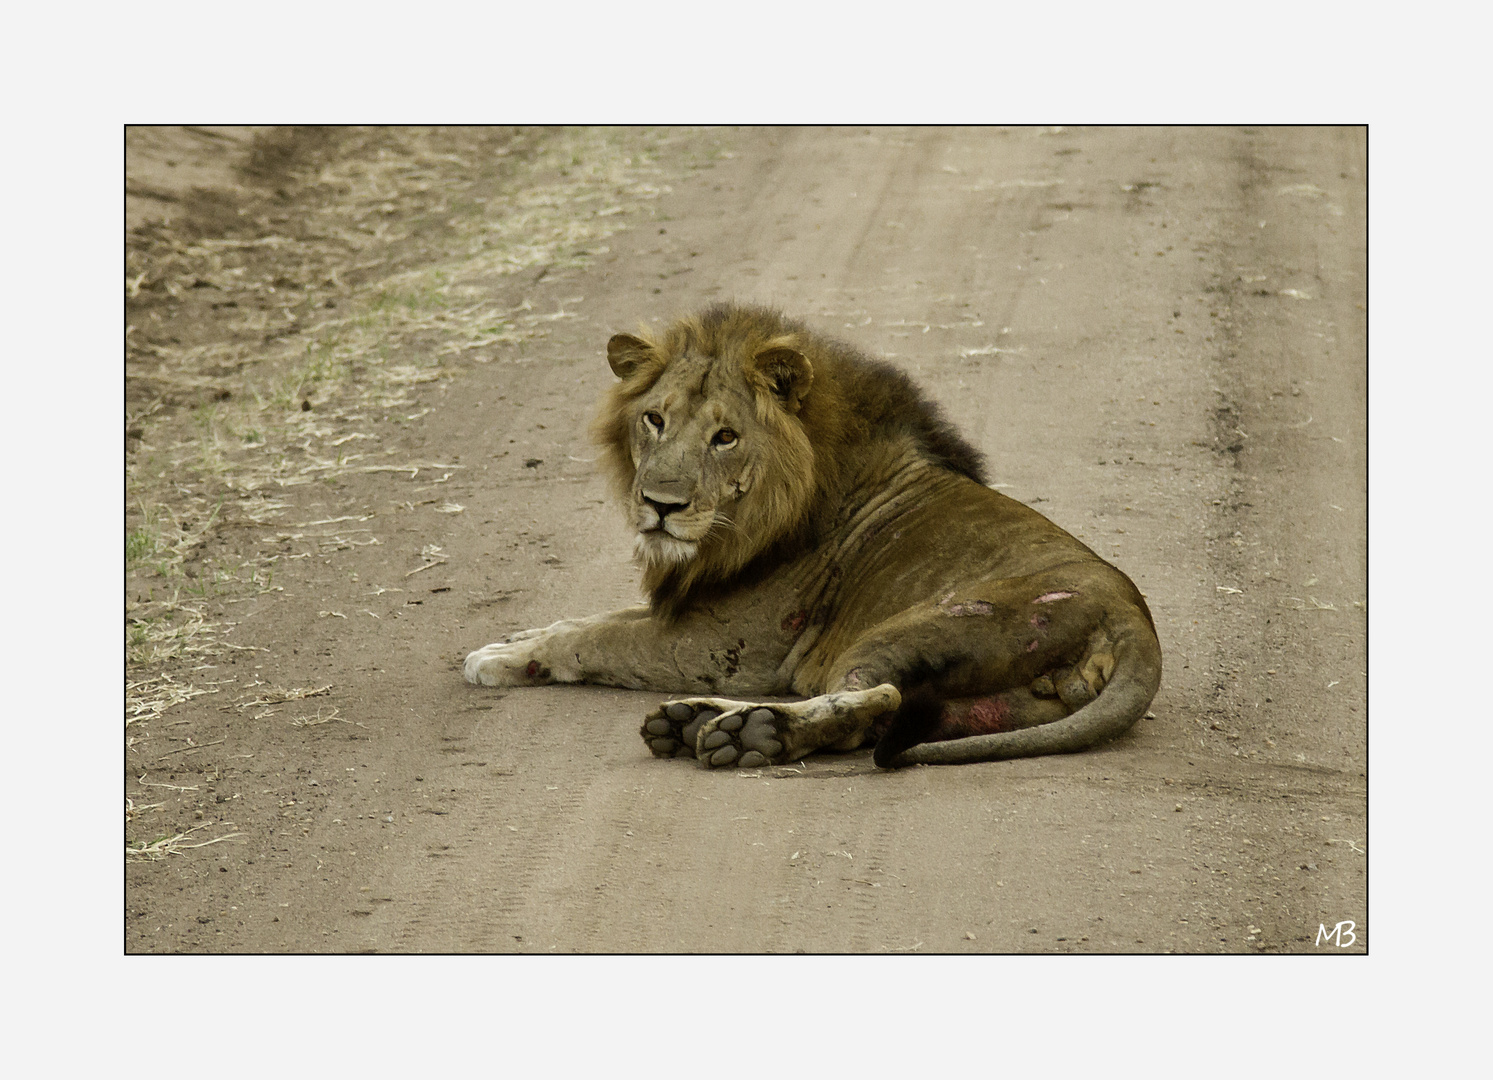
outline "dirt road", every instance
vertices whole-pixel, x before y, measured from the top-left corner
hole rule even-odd
[[[223,183],[145,206],[129,251],[129,679],[126,951],[1137,952],[1362,952],[1366,947],[1366,584],[1365,141],[1361,129],[785,130],[562,133],[272,133],[222,140]],[[866,752],[809,759],[801,767],[716,773],[649,756],[636,731],[654,696],[596,688],[474,689],[461,679],[465,652],[512,631],[637,602],[636,572],[585,432],[594,402],[612,378],[603,353],[608,335],[726,298],[771,303],[910,371],[984,452],[1004,493],[1034,506],[1126,571],[1150,600],[1167,663],[1152,715],[1113,745],[1078,756],[881,773]],[[162,173],[160,145],[135,143],[129,168]]]

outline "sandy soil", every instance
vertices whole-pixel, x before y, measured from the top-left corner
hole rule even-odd
[[[128,952],[1362,952],[1366,947],[1366,580],[1365,143],[1360,129],[539,131],[182,131],[133,131],[128,142],[127,639],[125,947]],[[608,382],[607,336],[723,297],[772,303],[911,371],[991,460],[994,479],[1113,560],[1147,593],[1167,660],[1153,715],[1109,747],[1070,757],[879,773],[866,753],[812,758],[796,768],[714,773],[647,755],[636,726],[656,697],[599,688],[473,689],[460,678],[465,652],[515,630],[635,602],[636,574],[585,434],[593,403]]]

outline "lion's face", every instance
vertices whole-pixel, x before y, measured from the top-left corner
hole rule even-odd
[[[727,577],[801,521],[812,494],[814,455],[797,414],[812,377],[808,362],[799,352],[775,342],[742,343],[738,348],[708,351],[695,340],[653,342],[619,334],[608,343],[609,361],[621,381],[607,400],[598,421],[598,434],[607,446],[619,489],[625,484],[626,513],[636,531],[635,552],[651,577],[678,572],[691,580]]]
[[[634,471],[629,512],[637,533],[634,549],[644,563],[684,563],[694,559],[713,534],[725,535],[737,528],[742,501],[750,495],[761,472],[761,460],[773,442],[755,414],[755,402],[744,379],[727,364],[687,355],[671,361],[654,385],[632,403],[629,442]]]

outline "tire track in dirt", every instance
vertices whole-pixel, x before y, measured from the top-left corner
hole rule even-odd
[[[691,799],[686,793],[697,768],[689,761],[651,761],[627,770],[627,779],[599,786],[583,820],[597,823],[571,845],[576,852],[554,889],[571,897],[567,910],[553,912],[546,928],[571,949],[584,952],[711,951],[712,911],[686,887],[690,880],[709,881],[714,889],[729,885],[733,869],[712,828],[714,820],[709,814],[658,817],[655,799],[671,790],[684,805],[710,800],[703,792]]]
[[[389,861],[401,868],[385,887],[410,896],[399,908],[407,912],[379,929],[379,936],[393,934],[398,951],[492,952],[532,948],[533,909],[551,864],[565,857],[570,834],[587,800],[591,778],[582,773],[560,773],[547,763],[555,750],[553,734],[539,719],[518,716],[510,706],[482,739],[474,735],[455,749],[462,765],[475,764],[453,793],[449,824],[429,825],[410,834]]]
[[[844,850],[845,865],[842,871],[837,864],[840,855],[833,855],[844,916],[847,923],[842,940],[836,943],[836,951],[859,953],[883,952],[892,947],[903,912],[889,910],[883,899],[884,865],[892,849],[899,809],[873,788],[879,778],[873,772],[858,771],[813,785],[798,786],[825,790],[814,802],[826,802],[830,787],[843,788],[838,806],[815,806],[812,813],[855,825]]]

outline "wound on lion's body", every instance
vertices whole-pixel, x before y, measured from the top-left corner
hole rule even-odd
[[[957,734],[982,734],[1010,730],[1011,710],[1009,704],[998,697],[977,698],[969,702],[963,716],[958,716],[955,707],[945,706],[945,722],[961,729]]]
[[[945,702],[938,726],[928,741],[941,741],[971,736],[1017,730],[1060,719],[1072,712],[1061,700],[1038,698],[1028,691],[1019,689],[986,696],[950,700]]]
[[[926,686],[910,690],[904,700],[904,706],[896,715],[879,718],[868,730],[868,739],[877,743],[877,751],[884,761],[893,759],[903,748],[923,743],[948,743],[968,737],[1008,733],[1062,719],[1072,712],[1061,700],[1039,698],[1025,688],[981,696],[946,699]]]

